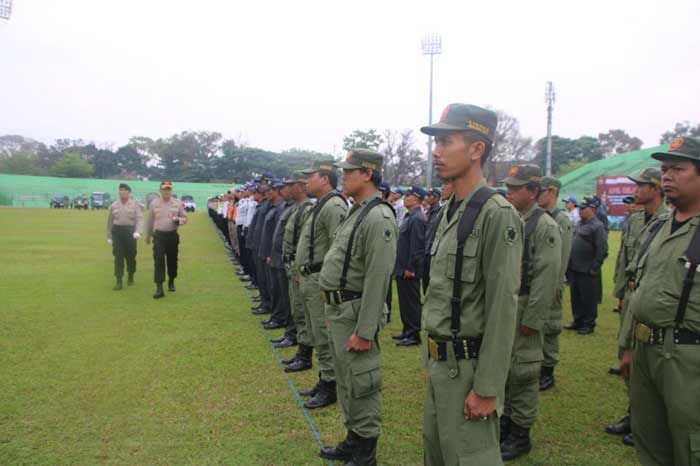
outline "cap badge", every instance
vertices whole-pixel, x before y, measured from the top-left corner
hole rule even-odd
[[[669,150],[673,151],[674,150],[678,150],[682,147],[684,142],[684,138],[680,137],[673,139],[669,146]]]

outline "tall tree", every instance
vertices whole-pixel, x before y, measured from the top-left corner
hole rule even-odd
[[[606,156],[616,155],[641,149],[643,143],[641,139],[629,135],[628,133],[621,129],[612,129],[605,133],[599,133],[598,140],[603,151]]]
[[[603,153],[600,144],[596,138],[589,136],[583,136],[577,139],[570,139],[554,135],[552,138],[552,172],[556,175],[560,175],[561,167],[572,162],[582,162],[586,163],[602,159]],[[543,138],[536,142],[536,155],[533,161],[544,170],[546,163],[546,138]]]
[[[0,173],[23,175],[41,175],[45,174],[38,165],[36,155],[30,153],[20,152],[15,152],[10,155],[0,155]]]
[[[383,179],[390,184],[395,185],[408,185],[424,182],[427,163],[422,155],[422,151],[416,148],[413,138],[413,134],[411,130],[406,130],[401,132],[388,130],[384,133],[382,151],[384,158],[384,162]]]
[[[667,131],[662,134],[660,139],[659,144],[667,144],[671,142],[673,138],[680,137],[700,137],[700,123],[694,124],[687,120],[676,123],[676,124],[673,130]]]
[[[377,151],[384,141],[383,140],[381,135],[374,129],[370,129],[365,131],[361,130],[356,130],[354,131],[343,139],[343,149],[348,150],[354,148],[358,148],[369,149]]]
[[[518,119],[500,110],[495,110],[498,117],[498,123],[494,137],[492,153],[490,159],[495,162],[508,161],[519,162],[531,159],[534,155],[534,149],[531,138],[527,138],[521,135],[519,123]]]
[[[54,166],[52,169],[52,175],[60,177],[85,178],[91,176],[94,170],[93,166],[82,158],[80,153],[74,152],[67,152]]]

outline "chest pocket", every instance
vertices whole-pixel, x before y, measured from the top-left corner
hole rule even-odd
[[[465,243],[462,264],[461,282],[474,283],[477,277],[478,264],[477,251],[478,253],[479,236],[476,234],[472,234]],[[446,276],[450,279],[454,279],[456,253],[452,252],[447,254],[446,269]]]

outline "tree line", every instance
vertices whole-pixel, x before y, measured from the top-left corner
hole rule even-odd
[[[48,145],[33,139],[17,135],[0,136],[0,173],[84,178],[89,177],[107,179],[171,179],[177,181],[242,183],[261,173],[269,173],[281,177],[309,165],[312,161],[334,158],[332,154],[294,148],[278,152],[248,146],[245,142],[232,139],[224,139],[221,133],[205,131],[184,131],[165,138],[133,137],[126,144],[115,149],[78,139],[59,139]],[[383,178],[392,185],[424,184],[427,166],[423,136],[410,130],[388,130],[380,132],[376,129],[357,130],[344,137],[342,148],[361,147],[376,150],[385,155]],[[590,162],[640,149],[643,141],[621,129],[612,129],[597,136],[585,135],[574,139],[554,135],[552,139],[552,168],[555,175],[560,176]],[[546,138],[535,141],[522,135],[517,118],[496,109],[499,118],[490,165],[495,173],[497,168],[527,161],[538,164],[544,168],[546,155]],[[659,144],[668,143],[675,136],[700,136],[700,123],[681,121],[660,136]]]

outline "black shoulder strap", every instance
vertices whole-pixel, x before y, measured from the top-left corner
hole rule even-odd
[[[392,206],[387,202],[379,198],[375,198],[366,205],[359,214],[355,221],[347,244],[342,273],[339,283],[339,289],[344,290],[347,283],[347,273],[349,269],[352,249],[356,232],[365,218],[373,208],[381,204],[383,204],[387,206],[395,213]]]
[[[295,221],[294,225],[293,234],[293,243],[291,244],[297,245],[299,238],[299,232],[301,224],[301,220],[304,212],[309,205],[308,203],[302,203],[299,207],[296,213]]]
[[[551,212],[547,211],[551,217],[555,220],[557,220],[556,219],[560,213],[562,213],[561,209],[556,208]]]
[[[697,269],[700,264],[700,227],[696,227],[695,231],[687,249],[685,255],[688,260],[687,266],[688,270],[685,278],[683,282],[683,286],[676,313],[676,326],[680,325],[683,321],[694,279],[695,274]]]
[[[315,231],[316,220],[320,212],[326,203],[331,199],[335,197],[342,197],[337,192],[331,192],[331,194],[320,200],[314,208],[312,215],[312,220],[310,232],[309,251],[309,264],[313,265],[314,257]]]
[[[639,249],[637,253],[637,257],[641,259],[647,251],[651,243],[658,233],[659,231],[666,221],[665,219],[659,219],[654,223],[650,225],[644,240]]]
[[[455,261],[455,269],[453,283],[453,290],[451,302],[451,329],[454,338],[457,338],[461,325],[460,321],[461,307],[461,279],[464,247],[467,239],[472,233],[475,223],[482,208],[486,201],[497,192],[488,187],[484,186],[477,190],[467,204],[457,226],[457,245]]]
[[[530,253],[529,249],[530,239],[535,230],[536,230],[537,224],[540,219],[545,212],[543,209],[537,209],[527,221],[525,225],[524,234],[524,247],[521,268],[521,283],[520,292],[521,294],[529,292],[530,280],[528,273],[530,261]]]

